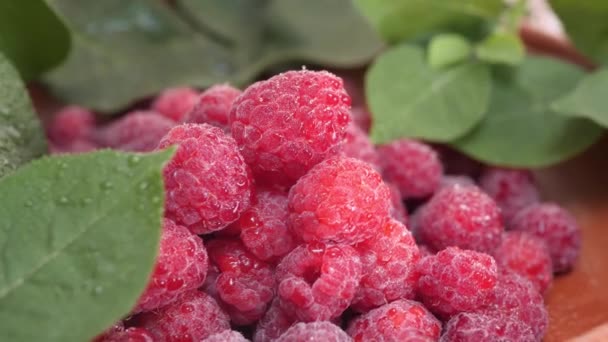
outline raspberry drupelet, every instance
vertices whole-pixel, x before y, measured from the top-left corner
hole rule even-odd
[[[536,342],[532,329],[521,321],[508,316],[497,313],[490,314],[470,313],[460,313],[449,320],[444,329],[440,342],[469,342],[492,341],[500,341],[509,342],[513,341],[522,342]]]
[[[248,342],[250,341],[245,338],[244,338],[242,334],[237,331],[231,330],[225,330],[225,331],[212,335],[201,341],[204,342]]]
[[[227,84],[219,84],[211,87],[203,92],[196,101],[196,103],[184,118],[184,122],[191,123],[207,123],[220,128],[227,132],[230,132],[229,118],[229,114],[232,106],[237,97],[243,92]]]
[[[267,80],[255,83],[249,87],[235,101],[230,113],[231,132],[240,148],[245,159],[252,169],[256,180],[261,183],[289,187],[315,165],[330,156],[336,154],[344,138],[345,129],[350,120],[350,99],[343,87],[342,80],[331,73],[323,71],[319,72],[303,70],[285,72]]]
[[[94,338],[92,342],[155,342],[152,336],[145,328],[134,327],[126,328],[120,323],[119,325],[115,325],[109,330],[105,332],[101,335]]]
[[[253,183],[250,171],[239,152],[234,140],[218,128],[205,124],[183,124],[173,128],[160,142],[159,150],[177,144],[177,150],[171,161],[163,169],[166,196],[165,215],[188,228],[195,234],[204,234],[222,229],[238,219],[241,213],[249,207]]]
[[[350,336],[339,327],[329,322],[322,322],[298,323],[292,326],[275,341],[278,342],[310,341],[336,342],[351,342],[352,340]]]
[[[269,342],[274,341],[290,327],[297,322],[297,318],[295,317],[295,313],[286,311],[280,304],[279,298],[275,297],[267,311],[257,323],[253,338],[253,342]]]
[[[196,104],[198,97],[198,93],[195,89],[188,87],[176,87],[164,90],[154,101],[152,104],[151,109],[159,113],[163,116],[175,122],[182,122],[185,116],[192,108]]]

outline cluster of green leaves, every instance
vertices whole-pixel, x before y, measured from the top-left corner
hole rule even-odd
[[[474,158],[492,164],[516,167],[542,167],[570,158],[584,150],[600,138],[603,132],[599,125],[608,123],[608,114],[600,120],[600,108],[608,108],[599,101],[607,101],[599,95],[601,88],[595,88],[600,78],[608,81],[608,71],[586,77],[583,71],[573,65],[546,57],[528,56],[518,35],[519,22],[526,13],[525,3],[521,1],[509,7],[499,0],[464,0],[460,1],[422,0],[355,0],[359,8],[392,46],[376,58],[366,74],[366,96],[375,121],[370,135],[376,143],[384,143],[402,137],[410,137],[448,144]],[[585,20],[580,8],[593,12],[599,9],[579,2],[562,0],[570,6],[564,12],[569,13],[576,7],[579,20]],[[593,26],[598,30],[605,25],[601,20]],[[608,5],[596,5],[604,9],[604,14],[608,16]],[[590,44],[597,49],[596,40]]]

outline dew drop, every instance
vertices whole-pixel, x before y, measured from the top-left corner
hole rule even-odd
[[[33,202],[30,200],[29,200],[25,202],[25,207],[31,208],[33,206]]]
[[[98,285],[99,286],[95,286],[93,290],[93,295],[98,295],[102,294],[104,290],[103,287]]]
[[[69,203],[69,199],[65,196],[61,196],[58,201],[60,205],[61,204],[64,205]]]
[[[129,165],[133,166],[138,164],[141,160],[141,157],[137,155],[133,155],[129,157],[128,160]]]
[[[142,190],[142,191],[147,189],[148,187],[148,183],[144,181],[145,182],[140,183],[139,185],[139,189]]]
[[[113,187],[113,186],[112,182],[106,180],[101,183],[101,188],[106,191],[112,189]]]

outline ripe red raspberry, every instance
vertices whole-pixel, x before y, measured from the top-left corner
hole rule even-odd
[[[250,341],[245,338],[244,338],[242,334],[237,331],[230,330],[226,330],[224,331],[210,336],[203,340],[201,341],[204,342],[248,342]]]
[[[221,309],[217,303],[213,298],[201,291],[194,290],[184,295],[177,301],[171,304],[156,310],[145,313],[141,315],[141,325],[149,331],[153,337],[155,341],[176,342],[190,342],[200,341],[214,334],[230,329],[229,318]]]
[[[277,267],[276,273],[278,292],[282,307],[289,312],[295,312],[299,320],[307,322],[333,319],[342,314],[350,304],[354,296],[361,278],[361,262],[357,253],[352,247],[344,245],[327,245],[320,243],[300,245],[286,256]]]
[[[295,314],[287,311],[281,307],[280,302],[278,297],[275,297],[269,308],[262,318],[258,321],[253,338],[253,342],[270,342],[275,340],[292,326],[296,321]]]
[[[148,152],[154,150],[162,138],[175,124],[173,121],[162,116],[155,112],[149,111],[135,111],[127,114],[121,118],[101,128],[96,136],[98,143],[102,146],[125,151],[140,152]]]
[[[421,259],[422,258],[429,256],[431,256],[435,254],[428,246],[424,245],[418,245]]]
[[[137,327],[132,327],[125,329],[121,321],[120,323],[114,326],[103,334],[93,339],[93,342],[154,342],[154,341],[151,335],[146,329]]]
[[[496,313],[492,315],[476,313],[460,313],[449,320],[443,332],[440,342],[468,342],[491,341],[501,341],[508,342],[512,341],[525,342],[532,342],[536,341],[533,333],[529,326],[518,320],[508,316]]]
[[[489,168],[483,172],[479,182],[480,187],[491,197],[493,198],[501,209],[503,217],[507,222],[511,221],[518,211],[531,205],[539,202],[540,196],[533,179],[532,172],[525,170],[520,170],[496,168]]]
[[[184,121],[190,123],[207,123],[220,128],[227,132],[230,131],[229,118],[229,114],[233,103],[241,93],[241,91],[226,84],[219,84],[211,87],[203,92],[198,98],[195,105],[185,116]]]
[[[463,186],[475,186],[475,183],[473,179],[468,176],[462,175],[444,175],[440,183],[440,187],[439,188],[441,189],[449,187],[456,185]]]
[[[268,304],[274,296],[275,279],[270,265],[256,258],[253,254],[249,253],[239,240],[216,239],[211,241],[207,244],[210,259],[220,272],[215,283],[216,290],[223,303],[229,306],[234,313],[230,318],[240,318],[235,323],[240,325],[249,324],[257,320],[263,315]]]
[[[159,252],[153,273],[145,291],[140,297],[136,307],[133,312],[149,311],[168,304],[176,300],[182,293],[199,287],[204,283],[208,267],[208,257],[202,239],[191,233],[184,227],[176,224],[168,219],[164,219]]]
[[[310,341],[338,342],[351,342],[352,340],[341,328],[329,322],[325,321],[324,322],[298,323],[292,326],[275,341],[278,342]]]
[[[341,148],[341,152],[344,156],[359,159],[372,165],[376,169],[380,171],[381,169],[379,165],[379,156],[375,149],[375,147],[369,139],[366,133],[361,130],[355,123],[351,122],[346,129],[344,142]]]
[[[372,341],[405,341],[397,338],[405,334],[412,334],[411,330],[415,330],[418,334],[436,341],[439,337],[441,329],[441,324],[423,305],[417,302],[409,300],[398,300],[370,311],[353,320],[349,325],[347,332],[355,342]]]
[[[503,272],[499,277],[499,281],[491,298],[491,305],[481,312],[492,315],[501,314],[522,322],[530,327],[537,341],[541,341],[546,331],[548,324],[548,315],[547,310],[544,305],[544,301],[542,296],[532,282],[523,277],[511,272]]]
[[[567,210],[553,203],[544,203],[533,205],[524,209],[517,214],[512,223],[510,228],[514,230],[519,230],[528,232],[536,236],[545,241],[552,259],[553,267],[553,271],[557,273],[565,272],[571,269],[576,261],[580,252],[581,240],[580,229],[575,219]]]
[[[92,112],[84,108],[77,106],[66,106],[56,113],[49,125],[47,132],[50,141],[54,144],[60,146],[69,145],[76,141],[88,141],[90,140],[95,129],[95,117]]]
[[[390,214],[391,202],[390,191],[378,173],[369,164],[352,158],[336,157],[324,161],[313,168],[292,187],[289,192],[289,198],[290,220],[292,224],[292,230],[302,239],[307,242],[319,241],[352,244],[371,238],[384,220]]]
[[[350,112],[352,120],[362,131],[368,133],[370,130],[372,123],[372,118],[371,114],[368,109],[364,106],[357,106],[356,108],[354,105]]]
[[[350,98],[343,88],[342,80],[334,75],[325,71],[319,72],[301,70],[303,71],[291,71],[277,75],[265,81],[258,82],[248,87],[234,103],[230,114],[231,132],[237,142],[246,161],[251,166],[257,181],[264,183],[290,186],[315,165],[328,157],[337,153],[339,145],[343,140],[346,127],[350,120],[349,110]]]
[[[492,199],[476,187],[454,185],[437,192],[416,214],[416,225],[418,235],[428,246],[437,251],[447,247],[452,246],[484,252],[491,252],[498,246],[503,230],[503,223],[500,214],[500,210]]]
[[[262,190],[257,192],[253,203],[230,228],[240,231],[240,238],[247,249],[258,258],[264,261],[274,262],[278,260],[296,247],[298,242],[289,227],[289,215],[287,194],[283,192],[274,190]]]
[[[164,175],[166,194],[165,215],[190,229],[193,233],[204,234],[219,230],[236,221],[242,212],[249,206],[253,183],[249,169],[239,152],[234,140],[225,134],[221,129],[205,124],[183,124],[173,128],[162,140],[159,145],[160,149],[173,145],[179,146],[173,158],[164,168]]]
[[[379,147],[378,151],[384,175],[388,180],[396,184],[404,198],[421,198],[426,197],[434,193],[439,187],[443,172],[443,168],[437,153],[429,146],[416,140],[406,139],[400,139]]]
[[[468,250],[462,250],[456,247],[448,247],[435,255],[422,259],[417,266],[420,277],[418,283],[418,293],[422,298],[427,308],[441,317],[448,317],[461,312],[474,311],[488,306],[493,292],[497,283],[498,276],[497,265],[493,258],[486,254]]]
[[[152,104],[151,109],[159,113],[169,119],[176,122],[181,122],[185,116],[192,108],[196,103],[198,99],[198,92],[194,89],[187,87],[176,87],[164,90],[154,101]]]
[[[390,216],[405,225],[407,225],[409,220],[409,216],[406,208],[402,199],[402,196],[397,186],[390,182],[385,182],[389,189],[391,194],[391,199],[392,205],[390,213]]]
[[[546,293],[550,286],[553,278],[551,258],[544,242],[532,235],[525,232],[510,231],[504,234],[500,246],[492,253],[495,259],[499,268],[514,272],[530,280],[536,287],[540,293]]]
[[[355,311],[365,312],[398,299],[413,299],[415,295],[415,289],[419,274],[416,269],[416,264],[420,258],[420,253],[411,234],[404,225],[393,219],[388,219],[379,231],[377,236],[354,246],[361,256],[363,275],[361,282],[351,306]]]

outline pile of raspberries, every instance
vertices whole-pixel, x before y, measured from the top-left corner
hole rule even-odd
[[[554,275],[566,272],[575,264],[580,248],[580,231],[572,215],[556,204],[542,202],[530,171],[486,167],[478,174],[448,174],[451,155],[416,140],[402,139],[374,147],[367,135],[371,118],[360,102],[353,106],[342,79],[326,71],[288,71],[240,90],[227,85],[216,85],[201,93],[189,88],[172,88],[161,93],[146,110],[132,111],[112,123],[97,124],[92,111],[72,105],[58,112],[47,128],[52,153],[79,153],[104,148],[145,152],[178,146],[173,159],[164,167],[165,209],[160,251],[152,277],[129,316],[97,337],[95,341],[425,341],[541,341],[546,331],[549,317],[542,298],[550,288]]]

